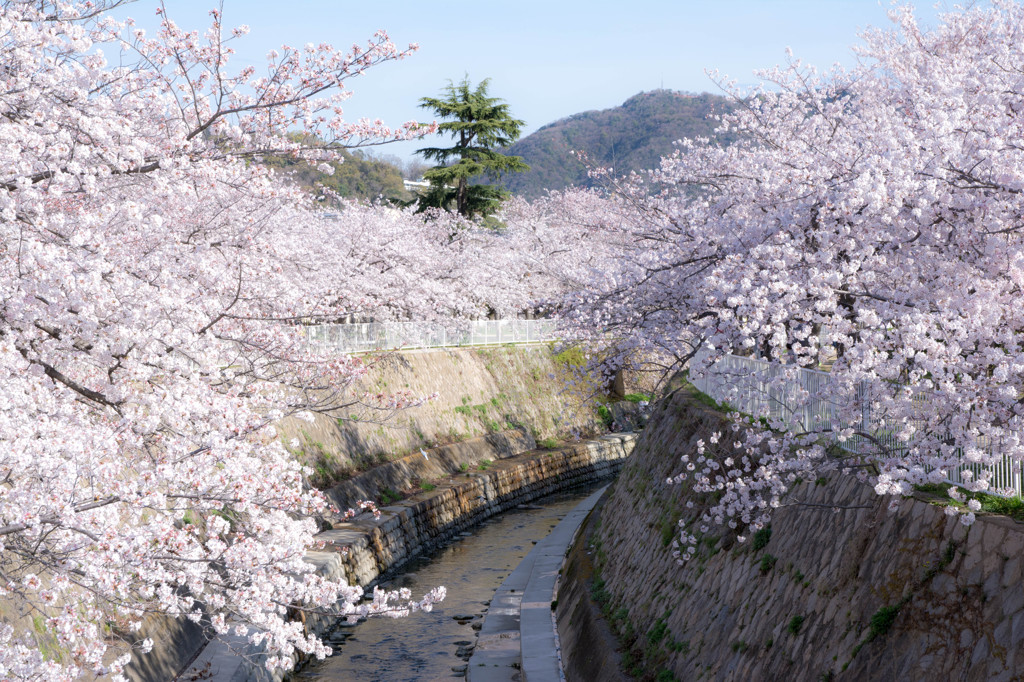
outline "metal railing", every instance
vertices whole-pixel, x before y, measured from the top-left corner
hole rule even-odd
[[[766,416],[771,420],[779,419],[804,432],[826,434],[843,449],[854,454],[869,455],[880,446],[890,451],[905,451],[908,445],[898,438],[900,424],[888,417],[872,414],[868,385],[860,382],[846,398],[826,389],[832,380],[829,372],[781,365],[756,358],[727,355],[723,356],[700,376],[692,376],[691,381],[700,391],[738,411],[757,417]],[[1024,487],[1021,463],[1005,456],[999,457],[990,443],[985,450],[997,458],[993,463],[965,462],[962,450],[956,451],[960,463],[948,468],[947,482],[962,486],[970,479],[988,478],[991,494],[1021,497]],[[913,412],[922,415],[919,419],[912,415],[901,424],[923,429],[927,423],[923,415],[929,404],[929,394],[921,392],[911,396]],[[871,436],[854,435],[841,442],[836,438],[845,428]],[[696,364],[705,360],[711,351],[700,350],[695,358]],[[842,418],[843,412],[855,418]]]
[[[396,322],[319,325],[307,327],[307,342],[315,348],[340,352],[357,353],[384,350],[396,350],[510,344],[535,343],[556,340],[555,332],[556,322],[550,319],[472,320],[461,325],[417,322]]]

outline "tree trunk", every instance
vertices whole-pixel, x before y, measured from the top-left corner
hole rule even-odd
[[[468,184],[467,179],[463,178],[459,180],[456,192],[456,201],[457,211],[461,216],[468,217],[468,203],[467,199],[468,189]]]

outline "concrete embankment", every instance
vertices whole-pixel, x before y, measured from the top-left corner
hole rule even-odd
[[[527,433],[508,433],[475,439],[463,444],[418,453],[393,463],[389,470],[371,472],[335,488],[330,494],[339,501],[371,491],[400,485],[402,480],[426,480],[425,473],[444,474],[448,478],[436,481],[437,488],[383,508],[379,519],[364,515],[346,523],[336,523],[319,536],[326,544],[325,551],[311,552],[307,557],[324,574],[366,586],[386,572],[450,539],[454,535],[490,516],[558,490],[612,476],[630,454],[635,439],[632,434],[613,435],[549,451],[522,450],[535,445]],[[207,647],[184,675],[204,673],[204,679],[241,681],[280,679],[280,674],[273,677],[259,665],[259,656],[249,659],[233,654],[225,643],[216,642]],[[304,621],[307,631],[321,633],[333,625],[333,621],[310,616]]]
[[[596,623],[579,608],[589,593],[595,595],[606,619],[624,643],[623,666],[646,680],[1020,680],[1024,674],[1024,526],[1005,517],[979,514],[976,524],[966,528],[925,495],[901,501],[898,511],[887,511],[887,502],[854,477],[837,474],[797,484],[790,501],[805,503],[777,509],[769,531],[739,543],[735,534],[714,526],[701,536],[696,557],[681,567],[676,564],[671,547],[679,519],[692,522],[709,501],[684,485],[668,485],[665,478],[679,472],[681,453],[694,453],[701,438],[719,458],[727,455],[729,436],[715,447],[710,437],[715,431],[731,434],[729,420],[682,393],[658,406],[602,509],[599,529],[586,539],[596,570],[588,582],[581,550],[570,556],[558,604],[558,618],[568,679],[614,679],[596,635],[585,631]]]
[[[548,345],[457,349],[399,353],[359,359],[369,365],[368,374],[347,392],[353,404],[330,415],[317,414],[311,424],[296,418],[284,419],[277,427],[283,441],[296,457],[313,468],[315,484],[324,487],[354,471],[382,464],[400,453],[415,453],[442,443],[465,441],[474,437],[519,426],[526,429],[535,439],[564,438],[576,433],[594,434],[605,430],[593,406],[584,400],[595,387],[577,383],[570,389],[565,381],[582,356],[567,353],[557,354]],[[396,413],[374,407],[376,394],[406,393],[419,397],[437,394],[434,399]],[[629,389],[646,393],[643,373],[629,378]]]

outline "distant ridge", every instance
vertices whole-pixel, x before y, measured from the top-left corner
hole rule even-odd
[[[571,151],[583,151],[596,165],[613,167],[615,176],[656,167],[661,157],[672,152],[676,140],[701,136],[712,137],[717,123],[712,116],[731,110],[731,101],[724,97],[710,94],[691,94],[661,89],[640,93],[628,99],[620,107],[578,113],[546,125],[507,148],[507,153],[522,156],[532,170],[504,178],[503,185],[514,193],[529,198],[536,198],[549,189],[558,190],[572,185],[589,187],[592,183],[583,164],[571,155]]]

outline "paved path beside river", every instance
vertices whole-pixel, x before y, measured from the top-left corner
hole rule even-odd
[[[491,602],[467,670],[470,682],[558,682],[561,678],[556,634],[552,614],[552,603],[555,587],[567,550],[571,546],[582,523],[606,490],[604,486],[585,499],[556,526],[546,538],[538,543],[501,585]]]

